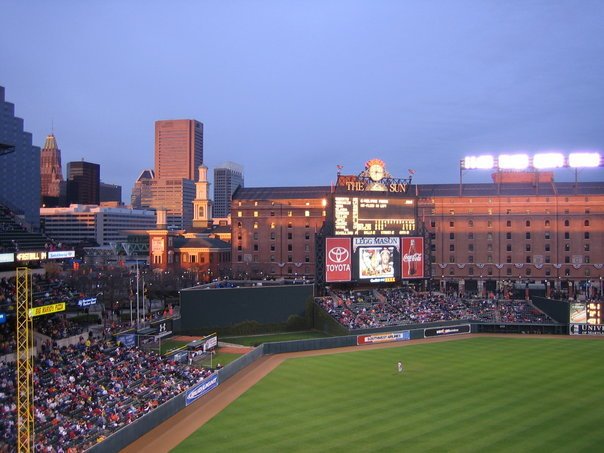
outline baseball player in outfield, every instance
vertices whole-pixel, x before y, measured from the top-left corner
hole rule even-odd
[[[398,373],[403,373],[404,369],[403,370],[403,365],[401,361],[398,361],[397,366]]]

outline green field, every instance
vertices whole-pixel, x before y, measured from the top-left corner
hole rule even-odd
[[[426,343],[395,348],[289,359],[177,447],[174,452],[204,451],[311,452],[440,451],[601,452],[604,445],[604,341],[596,339],[575,340],[566,338],[490,338],[480,337],[440,343]],[[404,374],[395,371],[398,359],[407,366]]]

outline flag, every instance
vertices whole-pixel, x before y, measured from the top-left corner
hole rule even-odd
[[[416,173],[415,170],[411,169],[408,169],[408,171],[410,175],[414,175]]]

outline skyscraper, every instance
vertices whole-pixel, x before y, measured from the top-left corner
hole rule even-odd
[[[193,120],[165,120],[155,122],[155,174],[157,179],[187,179],[195,182],[198,168],[203,162],[203,123]]]
[[[133,209],[149,209],[152,205],[152,193],[151,184],[155,177],[154,169],[144,169],[135,182],[131,192],[131,204]]]
[[[0,85],[0,203],[6,205],[15,213],[22,216],[35,229],[39,229],[40,185],[40,148],[32,145],[32,134],[24,131],[23,119],[16,117],[13,104],[5,101],[5,88]]]
[[[99,205],[100,197],[100,165],[83,161],[67,163],[67,204],[86,204]]]
[[[99,189],[100,193],[99,198],[100,203],[116,203],[121,206],[122,202],[122,187],[118,185],[101,182]]]
[[[40,160],[41,192],[42,206],[51,207],[59,206],[60,186],[63,180],[61,160],[61,152],[57,144],[54,134],[51,134],[46,137],[45,143],[41,151]]]
[[[244,187],[243,166],[232,162],[227,162],[214,169],[214,192],[213,215],[216,218],[226,218],[230,212],[232,196],[235,191],[238,187]]]
[[[165,120],[155,122],[155,179],[151,180],[152,203],[151,208],[166,210],[167,218],[169,225],[181,228],[190,228],[193,220],[193,201],[195,197],[195,181],[199,166],[203,164],[203,124],[195,120]]]

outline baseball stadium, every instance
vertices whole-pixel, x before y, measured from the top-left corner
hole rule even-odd
[[[241,267],[241,277],[211,279],[203,285],[195,272],[159,268],[143,263],[90,264],[78,257],[79,251],[59,247],[24,230],[8,207],[2,207],[0,303],[0,451],[73,452],[306,451],[599,451],[604,443],[604,389],[601,383],[604,372],[604,323],[601,288],[585,269],[601,271],[601,263],[568,264],[568,278],[543,283],[529,272],[565,268],[538,262],[437,262],[440,245],[428,219],[419,211],[422,189],[389,174],[380,160],[372,159],[358,175],[340,175],[321,204],[326,215],[312,236],[314,273],[300,278],[251,278],[255,258],[237,260],[237,242],[247,234],[245,218],[233,225],[233,263]],[[292,209],[277,215],[271,190],[245,189],[235,195],[233,204],[266,202],[270,228],[293,236]],[[590,208],[589,241],[603,239],[602,204]],[[474,287],[469,274],[464,286],[450,284],[455,272],[473,268],[484,272]],[[494,275],[509,268],[526,272],[511,283]],[[572,268],[591,278],[570,285]],[[150,263],[156,244],[169,244],[148,236]],[[485,243],[492,240],[491,225],[485,222]],[[7,251],[17,235],[21,250]],[[250,225],[256,225],[261,215],[249,213]],[[302,228],[309,228],[308,215],[300,214]]]

